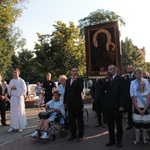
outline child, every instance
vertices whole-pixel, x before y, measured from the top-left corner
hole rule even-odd
[[[39,110],[41,107],[41,111],[43,109],[42,106],[43,100],[42,91],[42,87],[40,83],[41,82],[37,82],[37,86],[35,88],[36,96],[40,97],[39,98],[38,107]]]
[[[148,129],[150,125],[150,121],[149,104],[149,95],[148,91],[145,91],[145,83],[142,81],[140,81],[139,84],[139,89],[136,93],[133,100],[134,107],[135,105],[133,116],[133,126],[135,127],[135,131],[136,139],[133,143],[135,144],[139,143],[140,135],[140,129],[144,130],[143,131],[143,138],[144,144],[147,144],[148,143],[146,138],[147,136],[147,129]]]

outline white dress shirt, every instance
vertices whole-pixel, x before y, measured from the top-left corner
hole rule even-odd
[[[136,93],[138,89],[137,88],[136,84],[134,83],[136,79],[132,81],[131,80],[130,89],[130,95],[131,97],[136,96]],[[141,82],[142,80],[145,84],[145,90],[149,92],[150,94],[150,88],[149,83],[147,79],[141,78]]]

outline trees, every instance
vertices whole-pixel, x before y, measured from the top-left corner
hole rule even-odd
[[[150,62],[146,62],[146,66],[144,71],[148,72],[149,74],[150,72]],[[149,75],[150,77],[150,74]]]
[[[84,27],[87,26],[94,25],[102,23],[111,22],[117,20],[119,20],[122,25],[125,25],[125,23],[122,17],[116,14],[115,13],[115,12],[107,10],[99,9],[98,10],[91,13],[86,17],[82,19],[79,20],[79,25],[78,25],[80,28],[80,33],[81,37],[84,37]]]
[[[123,18],[111,11],[100,9],[91,13],[86,17],[79,20],[79,25],[80,26],[76,27],[73,22],[70,22],[68,27],[64,22],[59,21],[54,25],[55,29],[52,34],[48,34],[42,35],[38,33],[37,34],[39,41],[35,45],[35,56],[31,51],[31,53],[27,50],[23,49],[23,46],[21,46],[22,51],[15,56],[14,52],[20,45],[24,45],[25,40],[18,41],[18,39],[21,35],[21,33],[18,29],[13,27],[13,25],[17,18],[21,15],[22,11],[22,7],[18,6],[18,4],[22,4],[26,0],[6,0],[8,1],[0,0],[0,45],[0,65],[1,73],[5,74],[7,69],[7,78],[10,78],[12,72],[11,71],[12,67],[17,67],[21,68],[21,76],[27,81],[35,83],[37,81],[42,82],[45,76],[46,72],[51,72],[54,80],[57,80],[59,75],[64,74],[69,76],[70,72],[70,68],[73,66],[78,66],[80,75],[85,75],[85,70],[86,64],[84,38],[84,26],[87,26],[106,22],[118,20],[124,25],[125,25]],[[122,43],[123,59],[123,67],[127,65],[130,61],[134,65],[138,66],[139,60],[141,63],[140,55],[138,52],[134,51],[134,47],[130,46],[127,48],[129,42],[132,46],[132,42],[128,41],[128,40]],[[14,62],[11,67],[11,61]],[[11,60],[12,54],[13,56]]]
[[[116,12],[100,9],[98,9],[98,10],[91,13],[86,17],[82,19],[79,20],[80,34],[83,39],[84,39],[84,27],[86,26],[98,24],[102,23],[111,22],[117,20],[119,20],[121,24],[125,26],[125,22],[123,18],[115,13]],[[131,39],[126,38],[124,43],[123,41],[121,42],[122,46],[122,59],[123,73],[126,73],[126,68],[128,64],[132,64],[136,67],[139,67],[143,69],[145,68],[145,64],[143,58],[142,53],[137,49],[133,46],[132,41]]]
[[[122,25],[125,25],[125,23],[122,17],[116,14],[114,13],[116,12],[100,9],[98,9],[98,10],[91,13],[86,17],[82,19],[79,20],[79,25],[78,25],[80,28],[80,35],[83,40],[84,38],[84,27],[87,26],[94,25],[102,23],[111,22],[117,20],[119,20]]]
[[[24,80],[29,82],[30,83],[36,83],[38,81],[42,81],[39,75],[39,71],[37,63],[35,57],[34,59],[34,54],[33,52],[28,50],[29,49],[22,49],[22,50],[12,56],[12,67],[10,68],[19,68],[21,70],[21,74],[20,75]],[[11,73],[12,75],[12,72]]]
[[[35,53],[37,57],[37,62],[40,64],[38,65],[42,64],[41,69],[44,74],[47,72],[51,72],[54,78],[58,80],[59,75],[63,74],[68,75],[70,74],[70,68],[73,66],[78,66],[80,75],[83,75],[85,72],[85,49],[83,40],[79,38],[79,34],[80,32],[79,28],[76,28],[73,22],[69,22],[69,27],[64,23],[60,21],[59,20],[55,26],[54,24],[55,30],[52,34],[53,35],[42,35],[38,34],[39,43],[36,43],[35,48]]]
[[[58,73],[61,74],[64,72],[67,75],[71,74],[70,73],[70,68],[73,66],[75,66],[79,68],[79,73],[80,75],[84,75],[85,73],[85,52],[84,42],[83,41],[79,36],[80,31],[79,28],[75,27],[74,23],[72,22],[71,21],[68,28],[63,22],[59,21],[56,23],[58,24],[53,26],[57,29],[52,33],[51,46],[52,51],[59,52],[57,56],[57,54],[55,54],[56,57],[55,61],[58,60],[60,61],[57,63],[58,68],[64,68],[61,70],[56,72],[60,72]]]
[[[141,68],[143,70],[145,68],[145,64],[143,58],[142,53],[136,48],[134,46],[131,39],[128,39],[126,36],[124,43],[123,41],[121,42],[122,48],[122,59],[123,73],[126,73],[127,66],[130,64],[131,64],[136,68]]]
[[[23,4],[26,1],[24,0],[0,0],[0,40],[0,66],[1,74],[6,74],[6,72],[10,66],[11,64],[11,57],[13,54],[15,50],[16,42],[18,40],[16,35],[20,35],[18,34],[19,32],[13,26],[18,17],[20,16],[22,12]]]

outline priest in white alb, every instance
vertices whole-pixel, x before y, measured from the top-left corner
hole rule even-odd
[[[10,127],[11,127],[8,131],[8,132],[12,132],[14,130],[19,130],[19,132],[22,132],[24,128],[25,128],[27,124],[26,120],[25,107],[25,100],[26,90],[27,92],[25,81],[21,78],[19,77],[20,73],[20,70],[17,68],[16,68],[13,73],[14,79],[11,80],[8,86],[8,92],[11,97],[10,106]]]

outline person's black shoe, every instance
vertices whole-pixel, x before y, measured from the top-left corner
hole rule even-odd
[[[3,124],[1,125],[3,126],[9,126],[9,124],[5,123]]]
[[[105,128],[107,126],[103,125],[102,124],[102,128]]]
[[[96,124],[95,127],[99,127],[103,125],[101,124]]]
[[[70,141],[75,140],[77,138],[75,137],[71,137],[67,140]]]
[[[117,143],[114,141],[108,141],[105,146],[108,146],[106,147],[113,145]]]
[[[133,126],[129,126],[125,129],[128,130],[129,130],[133,128]]]
[[[122,147],[122,143],[121,142],[117,142],[116,147],[119,147],[117,148]]]
[[[83,139],[84,138],[77,138],[76,142],[81,142]]]

